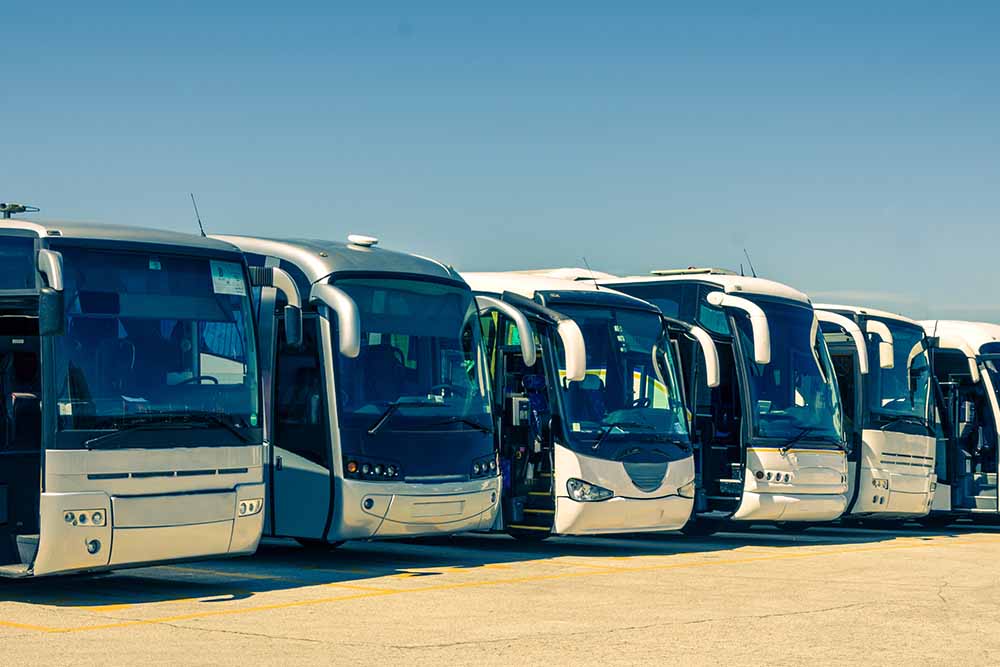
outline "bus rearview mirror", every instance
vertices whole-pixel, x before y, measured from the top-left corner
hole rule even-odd
[[[44,287],[39,294],[38,326],[40,336],[57,336],[65,333],[64,296],[63,291],[57,291],[50,287]]]
[[[284,318],[284,331],[285,341],[288,346],[297,347],[301,345],[303,337],[303,324],[301,308],[290,305],[286,305],[283,312]]]

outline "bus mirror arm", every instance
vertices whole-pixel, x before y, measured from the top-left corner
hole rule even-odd
[[[583,334],[576,322],[568,318],[557,322],[557,333],[562,341],[565,353],[566,380],[573,382],[582,381],[586,376],[586,349]]]
[[[298,347],[302,341],[302,306],[301,295],[297,285],[289,273],[278,267],[256,267],[250,267],[251,285],[255,287],[273,287],[282,293],[288,302],[283,311],[285,325],[284,332],[286,343],[292,347]]]
[[[880,321],[869,319],[866,323],[866,333],[878,336],[880,340],[879,347],[879,364],[881,369],[892,369],[894,366],[894,342],[892,334],[887,325]]]
[[[844,316],[833,312],[822,310],[815,310],[816,318],[821,322],[829,323],[838,326],[850,335],[854,343],[858,357],[858,367],[861,374],[865,375],[869,373],[868,355],[864,335],[859,326],[852,320]]]
[[[717,307],[738,309],[744,311],[749,318],[753,337],[753,351],[755,364],[768,365],[771,359],[771,351],[769,325],[766,314],[762,309],[750,300],[718,291],[708,293],[706,299],[709,304]]]
[[[65,305],[62,255],[58,252],[47,249],[40,249],[37,256],[37,269],[45,278],[47,285],[40,290],[39,295],[38,326],[40,336],[49,336],[62,335],[65,331]]]
[[[709,388],[714,388],[719,386],[721,381],[720,372],[720,363],[717,348],[714,341],[708,333],[700,327],[692,326],[690,330],[691,335],[696,339],[700,346],[704,357],[706,370],[706,383]]]
[[[312,286],[309,299],[310,303],[319,303],[336,313],[338,321],[337,329],[339,334],[338,346],[340,353],[349,358],[359,357],[361,344],[361,327],[359,311],[355,302],[346,292],[332,285],[323,283],[317,283]]]
[[[483,315],[494,310],[510,318],[517,328],[520,341],[520,347],[524,364],[528,367],[534,366],[537,356],[534,339],[534,329],[525,315],[519,310],[511,305],[493,297],[485,295],[477,295],[476,300],[477,307]]]

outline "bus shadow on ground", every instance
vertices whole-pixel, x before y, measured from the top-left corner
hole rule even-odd
[[[535,542],[518,541],[505,536],[468,533],[456,536],[415,538],[395,541],[349,543],[335,550],[319,551],[302,548],[292,541],[264,541],[255,556],[235,559],[202,561],[97,574],[87,574],[0,582],[0,601],[107,612],[150,603],[188,602],[209,608],[251,598],[260,593],[324,586],[347,595],[381,591],[379,579],[387,577],[426,577],[430,580],[454,571],[493,566],[557,563],[562,558],[626,559],[630,557],[694,555],[737,550],[741,547],[767,547],[774,548],[857,545],[889,541],[899,538],[925,539],[1000,532],[997,526],[967,524],[934,530],[920,527],[863,528],[835,525],[811,527],[805,531],[787,532],[775,527],[750,527],[738,532],[730,530],[706,537],[690,537],[677,533],[652,533],[599,537],[563,537]]]

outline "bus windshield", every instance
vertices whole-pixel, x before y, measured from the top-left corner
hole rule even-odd
[[[55,338],[57,421],[60,430],[124,429],[139,425],[156,431],[157,425],[182,424],[188,431],[199,425],[218,426],[231,433],[229,437],[206,439],[196,435],[199,444],[244,442],[249,437],[236,429],[258,429],[259,399],[256,362],[257,358],[245,273],[240,262],[162,253],[124,252],[62,246],[66,302],[66,334]]]
[[[613,455],[606,447],[618,450],[625,441],[630,445],[647,443],[652,449],[664,450],[664,442],[687,447],[689,440],[684,406],[676,374],[673,350],[659,316],[653,312],[632,309],[560,304],[559,312],[573,319],[581,329],[585,340],[587,375],[581,382],[565,381],[564,354],[557,355],[565,414],[564,418],[571,446],[592,456]]]
[[[477,311],[472,292],[464,286],[429,281],[387,278],[337,279],[336,286],[346,292],[357,304],[361,326],[361,351],[354,360],[337,353],[335,378],[342,453],[346,456],[366,457],[398,466],[404,477],[464,474],[471,469],[471,458],[486,456],[493,451],[493,426]]]
[[[771,359],[768,365],[757,364],[754,360],[753,339],[749,318],[738,314],[735,318],[740,353],[748,381],[752,434],[756,438],[775,438],[794,442],[820,441],[839,445],[843,443],[842,413],[833,365],[823,336],[815,322],[813,310],[808,306],[756,298],[752,300],[767,314],[770,333]]]
[[[875,335],[868,335],[868,352],[871,362],[868,377],[868,406],[873,418],[880,421],[893,420],[900,417],[924,421],[928,420],[928,409],[930,370],[928,355],[924,343],[924,333],[921,327],[890,319],[880,320],[890,328],[893,337],[894,364],[892,369],[881,369],[878,363],[880,338]]]
[[[35,288],[35,255],[34,238],[32,237],[3,234],[0,238],[0,290],[27,290]]]

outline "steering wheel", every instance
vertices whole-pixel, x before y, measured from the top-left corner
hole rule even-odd
[[[651,399],[648,397],[640,397],[642,398],[635,399],[632,403],[632,408],[645,408],[650,407],[651,403]]]
[[[467,389],[458,385],[446,383],[438,384],[431,387],[431,393],[436,393],[440,392],[442,396],[451,396],[466,397],[468,393]]]
[[[188,378],[177,383],[173,386],[178,386],[190,384],[197,382],[197,383],[201,384],[203,380],[208,380],[213,384],[218,385],[219,381],[216,377],[207,375],[199,375]]]

